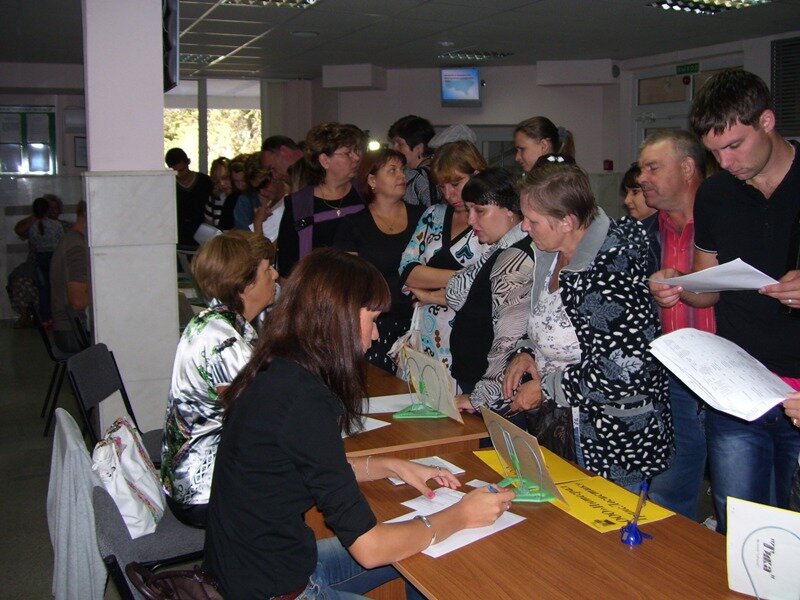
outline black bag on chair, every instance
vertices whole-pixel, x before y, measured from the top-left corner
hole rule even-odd
[[[126,574],[138,591],[148,600],[224,600],[213,578],[196,566],[191,570],[171,570],[155,573],[140,563],[132,562],[125,567]]]

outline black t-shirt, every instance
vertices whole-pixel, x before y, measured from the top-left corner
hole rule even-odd
[[[406,204],[407,226],[403,231],[395,234],[387,234],[380,230],[368,209],[342,219],[334,241],[334,246],[343,250],[357,253],[361,257],[370,262],[380,271],[390,288],[392,299],[392,306],[388,314],[395,318],[410,318],[412,311],[412,299],[401,292],[402,287],[398,270],[402,254],[406,247],[426,207]]]
[[[197,244],[193,236],[197,229],[204,220],[206,203],[213,190],[213,185],[210,178],[202,173],[196,173],[194,182],[190,187],[186,188],[176,182],[178,244],[182,246],[197,247]]]
[[[361,492],[346,458],[338,422],[343,407],[320,379],[296,363],[275,358],[268,369],[260,373],[237,401],[225,424],[215,461],[204,554],[204,567],[218,580],[225,598],[264,598],[287,593],[302,586],[315,569],[317,556],[314,532],[304,523],[303,513],[316,504],[343,545],[348,547],[376,524],[376,519]]]
[[[298,229],[300,216],[295,214],[293,206],[294,194],[284,199],[285,207],[279,229],[277,242],[278,250],[278,269],[282,277],[288,277],[295,264],[299,259],[299,242]],[[322,222],[316,222],[308,226],[313,227],[312,240],[312,249],[332,246],[338,228],[341,222],[347,215],[343,214],[341,217]],[[327,201],[314,196],[313,203],[313,214],[321,213],[356,205],[364,205],[355,188],[351,187],[350,191],[340,201]]]
[[[787,272],[793,224],[800,218],[800,148],[795,144],[795,158],[788,173],[768,200],[754,187],[722,171],[705,180],[698,191],[694,208],[695,244],[699,250],[715,253],[720,264],[739,258],[777,280]],[[789,314],[785,306],[776,300],[753,291],[720,292],[720,298],[715,307],[717,334],[737,344],[777,374],[789,377],[800,377],[800,318]]]

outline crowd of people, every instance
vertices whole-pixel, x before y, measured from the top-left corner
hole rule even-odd
[[[696,94],[689,117],[692,131],[655,131],[646,136],[620,187],[629,216],[614,221],[598,205],[587,174],[577,163],[572,133],[539,115],[517,125],[513,139],[522,176],[486,163],[469,128],[459,124],[437,135],[428,120],[409,114],[389,129],[390,147],[366,151],[364,134],[354,124],[324,123],[313,127],[301,144],[281,135],[266,139],[260,154],[214,161],[208,186],[178,148],[166,154],[177,175],[180,243],[202,223],[227,231],[200,246],[191,267],[210,307],[189,324],[177,349],[166,417],[162,474],[169,505],[181,521],[206,528],[205,566],[226,595],[294,598],[308,590],[357,595],[399,575],[390,565],[462,529],[491,523],[510,507],[514,492],[475,489],[452,508],[402,524],[378,524],[357,483],[395,475],[430,496],[429,483],[456,488],[460,482],[449,472],[392,458],[346,458],[340,434],[354,430],[366,391],[366,361],[395,374],[396,344],[412,343],[447,367],[457,387],[456,406],[466,412],[495,411],[536,436],[543,446],[636,493],[647,480],[653,500],[696,521],[705,474],[709,474],[719,532],[725,533],[728,495],[800,511],[797,475],[800,450],[800,268],[796,244],[800,225],[800,163],[796,145],[779,136],[767,86],[745,71],[724,71],[713,76]],[[733,340],[798,391],[754,422],[744,421],[711,408],[653,357],[647,346],[658,336],[688,326]],[[737,259],[741,258],[779,281],[756,291],[695,294],[657,281]],[[317,504],[337,537],[317,542],[303,522],[303,512]],[[271,304],[259,332],[249,323]]]

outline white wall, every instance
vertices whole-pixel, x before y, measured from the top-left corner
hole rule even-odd
[[[603,138],[605,86],[536,86],[536,66],[521,66],[517,67],[489,67],[481,69],[481,76],[486,82],[482,108],[441,108],[438,69],[396,69],[387,71],[387,89],[378,91],[343,91],[338,94],[338,117],[340,121],[355,123],[364,129],[368,129],[373,137],[384,140],[389,127],[399,117],[409,114],[416,114],[427,118],[435,125],[462,123],[473,125],[514,125],[530,116],[543,115],[572,131],[576,141],[576,159],[588,170],[594,172],[601,171],[603,158],[616,159],[614,144],[606,144]],[[609,98],[616,98],[616,94],[611,93]]]

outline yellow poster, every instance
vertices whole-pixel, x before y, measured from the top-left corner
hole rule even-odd
[[[553,453],[545,448],[541,448],[550,474],[568,504],[553,500],[552,504],[568,514],[602,533],[619,530],[632,519],[638,502],[638,496],[602,477],[588,475],[569,462]],[[646,524],[669,517],[675,513],[655,504],[647,503],[643,509],[639,519],[639,524]],[[498,454],[492,449],[475,451],[474,454],[501,476],[505,476]]]
[[[557,484],[589,478],[591,475],[585,473],[564,459],[545,448],[540,446],[540,449],[544,457],[548,472],[555,483]],[[505,475],[497,453],[494,449],[474,451],[474,454],[497,473],[504,477]]]
[[[600,476],[595,476],[587,479],[559,484],[557,486],[568,503],[568,507],[559,501],[552,504],[573,517],[602,533],[619,530],[632,519],[638,502],[638,496],[611,482]],[[642,510],[639,520],[640,525],[657,521],[669,517],[674,513],[655,504],[647,503]]]

